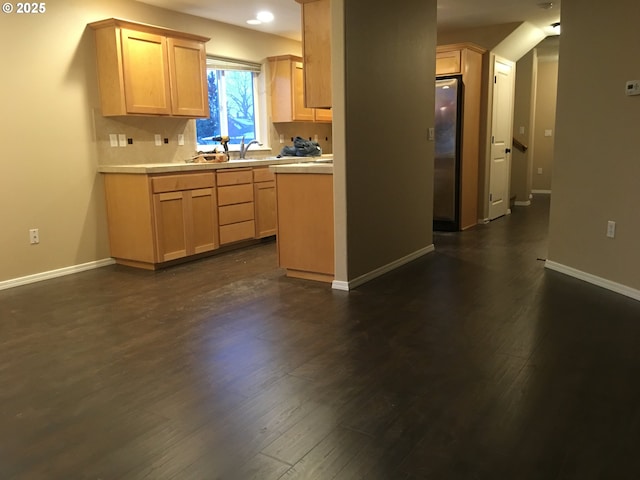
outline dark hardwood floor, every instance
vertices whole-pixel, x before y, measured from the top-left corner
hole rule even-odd
[[[462,233],[437,233],[435,252],[348,293],[331,290],[327,285],[285,278],[276,265],[275,243],[271,242],[161,271],[147,272],[113,266],[0,292],[0,479],[231,479],[359,479],[376,480],[445,479],[633,479],[640,477],[640,303],[545,269],[548,200],[541,197],[530,207],[516,207],[512,215]]]

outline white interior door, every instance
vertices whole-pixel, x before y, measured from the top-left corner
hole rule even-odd
[[[494,79],[492,123],[490,179],[489,186],[489,219],[492,220],[506,214],[509,208],[509,184],[513,120],[513,103],[515,83],[515,65],[508,61],[496,58],[494,65]]]

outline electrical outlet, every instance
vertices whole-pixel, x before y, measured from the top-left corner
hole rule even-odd
[[[607,231],[606,236],[609,238],[615,238],[615,234],[616,222],[614,221],[608,221],[607,226]]]
[[[185,144],[184,135],[185,134],[178,134],[177,137],[177,141],[179,146],[183,146]]]
[[[434,141],[435,137],[435,131],[434,127],[429,127],[428,130],[428,140],[430,141]]]
[[[282,144],[285,142],[284,137],[283,133],[282,135],[281,133],[279,136],[279,143]]]
[[[35,228],[29,230],[30,244],[39,244],[39,229]]]
[[[519,129],[519,134],[525,134],[525,128],[524,126],[520,126]]]

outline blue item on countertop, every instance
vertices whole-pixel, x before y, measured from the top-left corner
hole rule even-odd
[[[321,156],[322,152],[321,148],[317,142],[313,142],[305,139],[301,137],[295,137],[293,146],[287,146],[283,147],[280,156],[295,156],[304,157]]]

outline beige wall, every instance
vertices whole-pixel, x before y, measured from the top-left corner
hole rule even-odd
[[[516,31],[522,22],[514,22],[512,23],[493,25],[484,27],[455,30],[439,30],[437,33],[437,45],[443,45],[462,43],[473,43],[490,51]]]
[[[346,197],[341,199],[346,205],[337,205],[338,210],[345,208],[339,216],[346,224],[335,227],[346,235],[345,243],[337,242],[337,246],[346,245],[346,252],[338,252],[337,271],[351,280],[432,245],[433,143],[428,141],[427,132],[434,124],[434,89],[425,87],[432,85],[435,74],[436,0],[409,0],[392,4],[382,0],[350,0],[343,2],[332,2],[333,9],[343,3],[344,25],[344,72],[332,77],[339,82],[334,98],[344,102],[344,111],[336,104],[338,116],[344,114],[344,136],[334,131],[334,139],[344,143],[333,154],[344,154],[344,165],[335,166],[335,181]]]
[[[640,137],[637,132],[640,122],[640,97],[628,97],[624,95],[626,81],[640,78],[640,64],[637,53],[640,37],[637,21],[640,16],[640,3],[635,0],[619,0],[614,3],[592,3],[586,10],[582,0],[564,0],[562,6],[563,25],[560,54],[556,131],[548,260],[636,289],[640,289],[640,251],[638,244],[640,225],[638,210],[640,203]],[[608,219],[617,222],[616,239],[610,239],[605,236]]]
[[[101,176],[95,172],[99,161],[99,142],[104,141],[104,123],[109,123],[107,128],[131,128],[144,131],[147,127],[144,121],[122,120],[119,125],[94,116],[99,105],[98,99],[93,35],[86,23],[115,16],[191,32],[212,37],[207,46],[208,53],[261,62],[270,55],[301,54],[300,42],[155,8],[130,0],[66,0],[52,3],[44,15],[0,14],[0,57],[4,66],[0,81],[0,101],[3,117],[0,133],[1,156],[0,169],[0,216],[2,223],[0,238],[0,282],[108,258],[109,254]],[[165,128],[169,133],[188,128],[188,121],[162,120],[147,129]],[[29,245],[29,228],[39,228],[41,244]],[[175,149],[162,149],[155,161],[172,161]],[[330,127],[324,126],[322,132],[330,136]],[[288,134],[297,132],[297,128],[285,128]]]
[[[536,90],[535,114],[534,141],[535,149],[532,156],[533,175],[532,180],[532,190],[551,191],[551,183],[554,153],[554,144],[556,129],[556,122],[555,118],[556,112],[558,65],[558,58],[539,56],[538,60]],[[547,136],[546,131],[550,131],[551,135]]]

